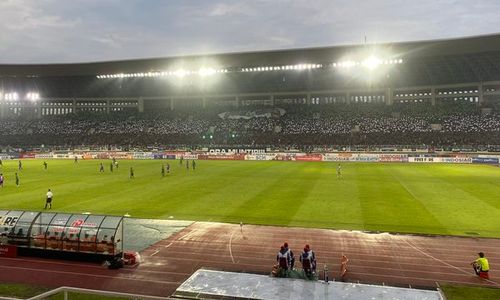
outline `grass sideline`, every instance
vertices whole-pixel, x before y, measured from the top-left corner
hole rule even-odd
[[[30,298],[52,290],[52,289],[44,287],[23,284],[7,283],[0,283],[0,296],[7,297],[14,297],[22,299]],[[114,300],[124,300],[129,298],[118,297],[102,296],[87,294],[76,293],[70,292],[68,295],[68,299],[73,300],[103,300],[107,299]],[[48,296],[47,300],[64,300],[64,293],[60,293],[49,297]]]
[[[447,300],[485,300],[500,299],[500,289],[496,288],[478,287],[461,286],[449,285],[442,285],[441,288],[445,295]]]
[[[498,222],[500,218],[500,168],[481,165],[370,163],[342,163],[343,178],[336,179],[336,163],[316,162],[234,161],[197,161],[197,170],[188,170],[177,161],[139,160],[119,160],[119,168],[110,173],[110,160],[79,161],[75,163],[71,160],[47,160],[48,170],[43,169],[43,160],[23,160],[23,170],[18,171],[18,161],[3,161],[1,172],[5,177],[5,186],[0,189],[0,209],[42,210],[45,202],[45,194],[50,187],[54,193],[53,210],[67,212],[87,212],[120,215],[128,213],[135,217],[209,221],[274,225],[430,234],[463,235],[489,237],[500,237]],[[161,164],[171,164],[171,173],[161,178]],[[15,187],[14,172],[19,172],[20,187]],[[136,179],[129,179],[129,169],[133,165]],[[99,173],[99,162],[104,163],[105,173]]]

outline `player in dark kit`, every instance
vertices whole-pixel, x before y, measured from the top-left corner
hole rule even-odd
[[[15,182],[17,187],[19,187],[20,186],[20,182],[19,177],[17,171],[15,174]]]
[[[196,164],[195,160],[192,160],[192,169],[195,170],[196,168]]]
[[[18,165],[18,169],[21,170],[22,170],[22,163],[19,159]]]
[[[115,163],[111,162],[110,167],[110,172],[113,172],[114,164]]]
[[[0,174],[0,187],[2,187],[3,189],[4,183],[4,178],[3,174]]]
[[[133,179],[134,177],[134,171],[133,167],[130,167],[129,175],[130,179]]]
[[[78,158],[76,155],[74,158],[74,163],[77,163],[78,162]]]
[[[189,160],[186,160],[186,170],[189,170]]]
[[[181,156],[180,159],[180,165],[184,164],[183,163],[183,156]]]
[[[165,167],[162,163],[161,169],[161,173],[162,177],[165,177]]]
[[[104,172],[104,168],[103,163],[100,163],[100,167],[99,172]]]
[[[48,166],[47,162],[45,161],[44,160],[43,165],[45,170],[47,170]]]
[[[166,171],[168,175],[170,172],[170,167],[169,163],[167,163],[166,167]]]

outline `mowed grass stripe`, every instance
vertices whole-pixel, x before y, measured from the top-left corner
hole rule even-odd
[[[347,167],[344,163],[344,174],[342,178],[337,178],[336,163],[317,162],[311,163],[304,162],[310,166],[308,171],[317,173],[321,175],[316,178],[314,185],[306,185],[305,188],[309,188],[310,192],[298,211],[296,215],[296,220],[290,225],[299,226],[305,226],[312,221],[322,227],[334,227],[347,229],[364,230],[364,220],[361,211],[357,184],[351,179],[356,178],[357,168],[353,168]],[[299,218],[304,221],[298,221]]]
[[[454,173],[456,169],[441,168],[442,164],[434,167],[430,165],[419,165],[410,169],[404,169],[400,167],[397,170],[397,175],[401,182],[421,204],[422,203],[449,232],[455,234],[465,234],[464,227],[469,232],[475,232],[478,230],[489,230],[486,228],[481,228],[482,214],[487,218],[490,214],[498,216],[500,211],[484,202],[476,197],[462,190],[460,186],[454,185],[442,179],[442,174],[450,173]],[[448,175],[453,176],[453,174]]]
[[[394,173],[401,165],[389,164],[380,164],[375,169],[372,165],[364,164],[360,169],[358,180],[358,186],[364,221],[366,230],[375,231],[398,231],[402,232],[413,231],[417,231],[423,233],[428,233],[431,231],[439,231],[445,235],[447,232],[446,228],[435,218],[431,212],[416,199],[414,194],[406,188],[405,182]]]
[[[6,177],[5,187],[0,190],[0,209],[42,210],[47,189],[53,189],[55,196],[53,206],[55,211],[104,213],[120,215],[128,213],[135,217],[164,218],[233,222],[295,226],[443,234],[464,234],[476,232],[481,236],[499,237],[500,204],[497,197],[500,193],[500,168],[477,165],[344,163],[342,163],[343,179],[336,179],[336,163],[313,162],[199,161],[197,170],[188,170],[177,161],[169,161],[172,171],[165,178],[161,177],[161,164],[168,162],[151,160],[139,161],[120,160],[120,168],[111,174],[109,170],[110,160],[104,160],[105,173],[99,173],[99,161],[80,161],[76,164],[71,161],[48,160],[48,170],[43,169],[43,160],[24,160],[24,170],[19,172],[22,187],[16,188],[14,182],[14,174],[17,170],[17,161],[5,161],[1,171]],[[135,168],[135,179],[128,179],[130,166]]]

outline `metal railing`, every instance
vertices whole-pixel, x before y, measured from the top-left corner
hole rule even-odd
[[[82,294],[89,294],[102,296],[117,297],[132,299],[137,300],[162,300],[171,299],[168,297],[151,296],[145,295],[135,294],[116,292],[99,290],[95,290],[80,288],[63,286],[32,297],[26,300],[41,300],[46,299],[51,296],[62,293],[64,296],[64,300],[70,300],[69,294],[70,292]],[[0,300],[19,300],[19,298],[8,297],[4,297],[0,296]]]

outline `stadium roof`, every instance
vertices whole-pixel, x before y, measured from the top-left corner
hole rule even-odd
[[[395,58],[402,58],[407,62],[413,62],[418,63],[419,59],[429,60],[437,64],[445,63],[452,73],[481,72],[485,74],[477,77],[486,77],[497,76],[500,72],[500,34],[469,37],[455,39],[450,39],[393,43],[339,46],[328,47],[250,52],[184,56],[117,61],[65,64],[34,64],[26,65],[6,64],[0,65],[0,77],[63,76],[94,76],[103,74],[145,72],[177,68],[199,68],[205,66],[211,66],[223,68],[260,66],[265,65],[281,65],[307,63],[329,63],[342,60],[347,56],[357,58],[365,56],[371,51],[379,51]],[[470,70],[462,68],[462,64],[466,67],[472,63],[482,66],[469,66]]]

